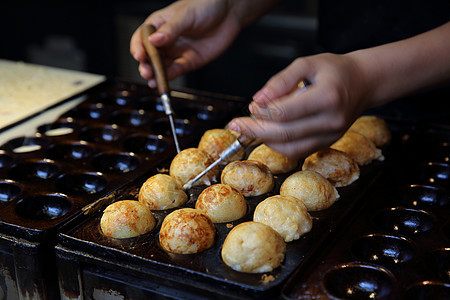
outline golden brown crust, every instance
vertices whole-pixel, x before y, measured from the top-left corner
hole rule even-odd
[[[374,116],[368,115],[361,116],[350,126],[349,130],[355,131],[365,136],[373,142],[377,147],[381,147],[386,145],[390,143],[392,138],[392,134],[387,123],[384,119]]]
[[[346,153],[356,161],[360,166],[369,164],[375,159],[380,161],[384,160],[381,150],[377,148],[374,143],[363,135],[357,132],[349,130],[338,140],[329,147]]]
[[[344,152],[334,149],[330,148],[318,151],[312,154],[305,159],[301,170],[309,170],[317,172],[326,178],[336,187],[340,187],[349,185],[359,178],[360,170],[357,162]]]
[[[144,234],[152,230],[155,226],[156,222],[150,210],[143,204],[134,200],[122,200],[109,205],[104,211],[100,221],[100,226],[102,231],[105,236],[115,238],[130,238]]]
[[[291,196],[276,195],[267,198],[258,204],[254,212],[253,220],[267,225],[271,227],[279,233],[283,238],[285,242],[288,242],[299,239],[303,235],[310,231],[312,227],[312,218],[303,202]]]
[[[172,177],[168,175],[164,174],[156,174],[145,181],[141,187],[139,191],[138,197],[139,201],[143,203],[148,206],[152,210],[162,210],[181,206],[186,202],[188,198],[186,194],[183,190],[181,185]]]
[[[181,186],[185,184],[190,180],[194,178],[215,161],[211,158],[208,154],[201,150],[197,148],[189,148],[184,150],[183,150],[175,156],[171,163],[170,168],[170,176],[176,179]],[[210,185],[212,181],[216,181],[219,173],[218,167],[214,168],[197,181],[194,185],[198,185],[205,184]]]
[[[210,155],[210,156],[214,161],[218,159],[221,152],[230,146],[236,140],[236,136],[228,129],[212,129],[206,131],[203,135],[198,145],[198,149],[203,151]],[[234,161],[243,159],[245,153],[244,149],[240,149],[229,161]]]
[[[222,171],[221,180],[222,183],[230,185],[242,193],[245,197],[262,195],[272,190],[274,186],[273,176],[267,166],[257,161],[245,160],[243,161],[237,161],[229,163]]]
[[[286,178],[280,188],[280,195],[286,196],[285,195],[294,197],[302,201],[309,211],[317,211],[325,209],[329,207],[336,202],[339,197],[339,195],[336,189],[328,180],[318,173],[312,171],[306,170],[304,171],[299,171]]]
[[[296,168],[299,161],[293,160],[282,154],[272,149],[265,144],[261,144],[252,151],[248,156],[248,160],[253,160],[258,161],[266,165],[273,174],[280,174],[289,172]]]
[[[165,217],[161,226],[159,237],[160,244],[162,248],[169,252],[183,254],[191,254],[204,251],[213,245],[215,236],[215,228],[210,218],[202,212],[198,210],[190,208],[182,208],[174,211]]]
[[[261,223],[249,221],[239,224],[230,231],[224,241],[221,254],[222,258],[226,265],[236,271],[250,273],[258,273],[269,272],[281,265],[286,252],[286,245],[281,236],[269,226]]]
[[[210,217],[213,222],[216,223],[230,222],[241,218],[247,213],[247,205],[244,197],[238,190],[226,184],[215,184],[203,190],[196,200],[195,208],[203,212]]]

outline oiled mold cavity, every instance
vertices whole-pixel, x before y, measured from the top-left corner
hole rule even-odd
[[[196,115],[198,119],[207,121],[208,120],[213,120],[219,116],[219,112],[213,107],[215,106],[208,105],[207,106],[203,106],[199,108],[198,107],[197,113]]]
[[[417,177],[425,184],[434,185],[445,187],[450,187],[450,164],[433,162],[428,162],[421,167],[418,171]]]
[[[128,153],[101,153],[93,158],[92,163],[93,168],[98,171],[105,173],[114,172],[126,173],[135,170],[139,165],[139,159],[135,155]]]
[[[391,273],[385,269],[369,265],[355,263],[351,263],[334,267],[325,274],[324,283],[326,291],[333,296],[344,299],[379,299],[388,298],[393,291],[395,283],[395,279]]]
[[[79,124],[68,120],[63,120],[58,122],[47,124],[46,124],[39,126],[37,130],[38,132],[47,136],[60,136],[67,135],[73,133],[78,127],[79,129]]]
[[[14,160],[13,157],[5,153],[4,151],[0,150],[0,168],[3,168],[9,166],[13,161]]]
[[[372,234],[357,238],[352,242],[351,251],[356,258],[363,261],[387,266],[404,263],[411,260],[415,255],[415,251],[411,242],[405,238],[393,236],[385,235]]]
[[[398,208],[391,208],[382,210],[375,214],[374,218],[374,222],[381,228],[387,231],[392,233],[396,233],[409,236],[419,234],[427,231],[433,228],[434,224],[433,217],[429,214],[423,211],[414,209]]]
[[[443,142],[433,147],[429,147],[430,151],[430,152],[427,156],[429,159],[438,162],[446,163],[450,163],[450,143],[448,142]]]
[[[172,136],[171,130],[171,126],[169,120],[166,118],[161,118],[157,120],[152,124],[152,128],[155,133],[158,134],[166,136]],[[181,136],[185,136],[193,133],[193,127],[188,119],[174,119],[174,124],[175,130],[177,135]]]
[[[438,208],[447,204],[448,202],[448,197],[444,190],[438,187],[426,185],[416,184],[405,186],[397,190],[395,196],[400,202],[402,204],[408,207],[428,209]]]
[[[90,156],[95,151],[92,147],[86,143],[82,142],[69,142],[63,143],[53,145],[47,149],[46,153],[46,157],[57,160],[76,160],[85,158]]]
[[[35,220],[48,220],[55,219],[59,217],[63,216],[70,211],[72,205],[68,198],[63,195],[57,194],[47,194],[43,195],[39,195],[22,199],[17,202],[15,209],[16,213],[20,216],[24,218]]]
[[[192,106],[182,105],[176,105],[178,106],[174,106],[173,109],[175,116],[178,119],[187,119],[191,118],[196,115],[197,111],[197,108]]]
[[[429,281],[424,281],[413,285],[406,290],[405,294],[403,299],[414,300],[421,300],[425,299],[442,300],[450,299],[450,285],[445,283]]]
[[[118,140],[122,136],[122,132],[117,125],[107,125],[105,126],[101,126],[89,127],[85,128],[80,132],[79,137],[82,140],[95,143],[110,143]]]
[[[0,182],[0,203],[10,201],[14,199],[21,193],[21,189],[18,184],[12,181],[4,180]]]
[[[89,173],[72,173],[61,175],[57,180],[56,185],[58,190],[65,193],[72,194],[93,194],[101,191],[105,188],[107,184],[107,180],[100,174],[87,172]]]
[[[135,127],[144,125],[149,123],[151,119],[149,114],[144,110],[132,110],[128,111],[120,111],[113,115],[110,121],[114,124],[120,125],[123,126],[131,126]]]
[[[123,145],[124,149],[128,152],[141,153],[150,153],[161,152],[167,149],[168,145],[166,141],[160,136],[152,135],[134,135],[124,140]]]
[[[65,116],[70,117],[72,117],[76,119],[82,119],[87,120],[92,119],[96,120],[109,115],[111,111],[108,107],[101,103],[98,103],[87,106],[80,106],[73,109],[66,113]]]
[[[8,172],[8,176],[15,180],[43,180],[55,177],[60,171],[59,167],[51,160],[43,159],[45,160],[33,160],[21,162],[16,164],[12,166]]]
[[[18,153],[27,153],[36,151],[40,150],[48,144],[48,140],[44,138],[40,137],[21,137],[11,140],[0,147],[3,149],[11,152]]]
[[[426,255],[426,264],[438,279],[448,283],[450,283],[450,248],[442,248],[434,250]]]

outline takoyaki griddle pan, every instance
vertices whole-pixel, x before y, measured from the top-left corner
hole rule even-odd
[[[106,198],[145,174],[154,172],[161,163],[174,156],[176,152],[170,129],[170,125],[161,102],[154,90],[144,85],[119,80],[106,82],[80,96],[86,97],[83,102],[50,123],[41,125],[34,134],[13,139],[0,146],[0,237],[5,246],[0,247],[0,251],[13,256],[17,252],[14,247],[27,243],[33,248],[38,248],[42,245],[54,245],[56,233],[61,225],[81,215],[83,207],[99,199]],[[176,128],[182,147],[187,147],[194,144],[205,130],[216,127],[222,127],[235,115],[241,112],[246,103],[243,98],[193,91],[172,91]],[[30,266],[44,270],[48,268],[42,264],[41,254],[48,255],[51,251],[37,249],[25,255],[32,263],[19,268],[25,274],[37,273]],[[26,279],[23,283],[27,289],[37,285],[33,280]],[[7,272],[12,282],[17,279],[13,269],[8,268]],[[17,257],[15,261],[25,261]],[[33,295],[32,291],[26,293]]]
[[[385,161],[374,161],[370,164],[361,168],[360,178],[351,185],[338,189],[341,198],[332,206],[325,210],[311,213],[313,220],[313,229],[298,240],[288,243],[286,257],[281,266],[269,273],[251,274],[234,271],[223,263],[220,253],[223,242],[229,231],[238,224],[252,219],[253,212],[257,204],[269,196],[278,194],[281,185],[285,178],[294,172],[300,170],[302,163],[292,172],[275,177],[275,187],[270,193],[260,196],[246,198],[248,205],[248,213],[244,218],[230,223],[215,224],[217,234],[215,243],[212,248],[200,253],[187,255],[168,253],[159,246],[158,237],[160,226],[165,216],[173,210],[153,211],[158,223],[154,231],[135,238],[121,239],[106,238],[102,233],[99,225],[102,211],[73,226],[68,223],[59,235],[59,242],[56,248],[58,258],[61,262],[60,275],[60,286],[64,286],[66,294],[77,295],[82,294],[86,297],[92,297],[91,293],[105,288],[114,290],[118,293],[126,293],[123,283],[132,284],[135,289],[143,291],[151,290],[155,293],[168,294],[175,297],[188,298],[211,297],[227,299],[232,298],[250,298],[254,297],[272,299],[279,296],[282,286],[295,271],[321,252],[329,239],[338,233],[343,225],[354,216],[354,212],[366,201],[365,193],[381,176],[385,175],[385,168],[393,163],[403,148],[403,134],[411,129],[392,125],[394,138],[390,146],[383,149]],[[136,199],[140,187],[145,179],[135,181],[135,185],[119,195],[115,195],[115,200]],[[190,200],[182,207],[194,207],[196,199],[205,186],[189,189]],[[170,162],[160,165],[160,170],[168,170]],[[71,273],[67,270],[79,270]],[[73,278],[82,278],[81,282]],[[159,282],[156,288],[154,282]]]
[[[308,263],[308,267],[298,270],[289,281],[283,291],[284,298],[292,299],[450,299],[450,133],[449,128],[434,126],[416,131],[405,144],[402,153],[364,197],[364,206],[354,214],[353,220],[331,241],[327,245],[327,250]]]

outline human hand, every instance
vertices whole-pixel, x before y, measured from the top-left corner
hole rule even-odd
[[[156,32],[149,36],[149,40],[154,46],[162,49],[161,53],[166,69],[167,79],[171,80],[179,76],[202,66],[216,58],[224,52],[234,40],[241,29],[241,24],[226,1],[214,0],[195,0],[191,1],[178,1],[167,7],[153,13],[143,22],[147,24],[151,24],[158,28]],[[132,36],[130,44],[130,53],[139,63],[139,71],[142,77],[149,80],[149,86],[155,87],[154,73],[147,59],[146,53],[141,38],[139,27]]]
[[[321,54],[297,59],[285,69],[271,78],[262,89],[255,94],[249,108],[256,119],[247,117],[234,119],[229,125],[231,129],[243,133],[247,136],[261,138],[268,146],[292,158],[298,159],[330,145],[340,137],[351,124],[362,112],[369,105],[367,83],[358,65],[349,55]],[[312,84],[304,90],[298,90],[297,84],[306,78]]]

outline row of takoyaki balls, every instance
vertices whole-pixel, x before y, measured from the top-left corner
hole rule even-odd
[[[234,270],[253,273],[268,272],[279,266],[284,259],[287,243],[297,239],[311,230],[313,223],[309,212],[322,210],[331,206],[339,197],[336,187],[349,185],[359,178],[359,166],[365,165],[376,159],[384,160],[380,148],[391,141],[391,133],[385,121],[375,116],[361,116],[342,137],[327,149],[314,153],[305,159],[301,171],[296,172],[286,178],[280,188],[279,194],[267,198],[258,204],[254,211],[253,220],[239,224],[230,231],[222,246],[221,255],[224,262]],[[172,253],[187,254],[198,253],[213,246],[215,235],[214,223],[225,223],[237,220],[246,215],[247,209],[246,197],[263,195],[271,191],[275,185],[273,175],[290,172],[296,168],[298,163],[262,144],[252,151],[246,160],[242,160],[245,155],[244,151],[237,153],[231,162],[224,166],[221,175],[218,168],[212,170],[196,183],[209,185],[199,195],[193,208],[178,208],[166,216],[162,223],[159,235],[159,241],[162,248]],[[220,153],[237,139],[235,133],[226,129],[213,129],[205,132],[197,148],[186,149],[177,154],[171,163],[169,174],[157,174],[149,178],[141,187],[139,191],[138,201],[130,200],[119,201],[106,208],[101,220],[101,229],[106,236],[116,238],[127,238],[146,233],[153,229],[156,223],[151,211],[177,208],[186,203],[189,198],[182,187],[218,158]],[[220,175],[221,183],[212,184]]]

